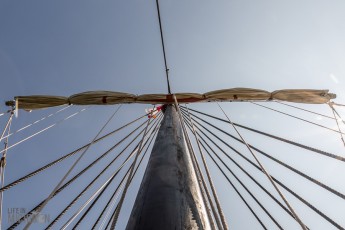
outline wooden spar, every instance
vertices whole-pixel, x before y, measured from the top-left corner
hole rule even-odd
[[[210,229],[209,221],[191,160],[185,141],[179,119],[176,109],[172,105],[168,105],[165,112],[165,116],[163,120],[150,157],[135,203],[126,228],[128,230],[148,229],[152,230],[173,229],[171,230],[194,229]]]

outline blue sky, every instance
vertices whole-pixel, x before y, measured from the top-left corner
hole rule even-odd
[[[327,89],[338,95],[336,102],[345,102],[345,23],[345,2],[341,0],[274,1],[270,0],[246,1],[177,1],[165,0],[160,3],[172,92],[195,92],[202,93],[223,88],[243,87],[264,89],[269,91],[288,88],[304,88]],[[137,94],[167,92],[155,1],[89,1],[16,1],[2,0],[0,4],[0,99],[5,101],[19,95],[45,94],[66,96],[89,90],[106,90],[127,92]],[[79,115],[9,151],[5,181],[10,182],[72,150],[90,141],[115,108],[111,107],[92,107]],[[338,135],[265,110],[252,104],[226,103],[224,107],[234,121],[283,136],[340,155],[344,155],[344,148]],[[291,147],[267,140],[243,131],[245,137],[310,175],[330,184],[334,188],[345,194],[345,188],[342,182],[344,171],[342,164],[315,156]],[[5,193],[4,208],[21,207],[29,209],[49,193],[62,174],[72,162],[73,158],[61,167],[50,171]],[[344,201],[326,193],[262,158],[268,169],[275,175],[279,175],[345,227],[344,215],[345,209]],[[210,166],[216,176],[216,183],[229,224],[235,229],[256,229],[257,223],[232,190],[224,184],[224,180],[214,166]],[[14,143],[80,109],[75,107],[62,112],[50,119],[45,120],[11,138],[10,142]],[[298,212],[312,229],[333,229],[329,225],[288,195]],[[141,114],[149,105],[125,105],[108,129],[115,128]],[[27,113],[21,111],[14,121],[12,129],[16,130],[58,109]],[[55,216],[63,205],[60,200],[72,199],[72,195],[65,195],[55,201],[43,211]],[[334,122],[293,110],[294,114],[335,128]],[[272,211],[277,214],[288,230],[298,226],[272,206]],[[191,106],[222,116],[215,104],[201,104]],[[125,226],[131,205],[129,200],[120,218],[119,230]],[[331,115],[329,108],[325,105],[304,105],[309,109]],[[108,142],[97,149],[91,149],[85,164],[95,157],[92,153],[110,146],[113,142]],[[67,194],[73,194],[87,182],[86,178]],[[286,107],[273,103],[268,106],[292,112]],[[0,119],[1,128],[6,120],[3,115]],[[271,222],[266,218],[267,225],[274,229]],[[7,107],[0,105],[0,112],[5,111]],[[345,116],[345,110],[338,109]],[[4,227],[9,226],[4,219]]]

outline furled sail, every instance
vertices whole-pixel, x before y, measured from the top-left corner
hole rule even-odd
[[[130,103],[153,104],[170,104],[174,102],[171,94],[151,94],[137,95],[120,92],[106,91],[90,91],[76,94],[69,97],[43,95],[21,96],[15,97],[15,102],[11,101],[5,103],[8,105],[12,105],[16,104],[18,109],[33,110],[69,104],[80,105],[108,105]],[[278,90],[271,93],[265,90],[246,88],[231,88],[208,92],[204,94],[192,93],[176,93],[175,96],[180,103],[209,102],[217,101],[221,102],[232,101],[264,101],[277,100],[297,103],[320,104],[327,103],[337,95],[331,93],[327,90],[301,89],[292,89]]]

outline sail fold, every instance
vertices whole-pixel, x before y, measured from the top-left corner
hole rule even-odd
[[[192,93],[176,93],[175,96],[180,103],[209,102],[220,101],[218,102],[243,101],[267,101],[276,100],[297,103],[320,104],[326,103],[337,96],[331,93],[327,90],[301,89],[290,89],[278,90],[271,93],[265,90],[246,88],[231,88],[208,92],[204,94]],[[19,109],[32,110],[58,106],[69,104],[80,105],[109,105],[129,103],[154,104],[170,104],[175,103],[171,94],[152,94],[136,95],[122,92],[104,91],[88,91],[81,93],[75,94],[69,97],[43,95],[21,96],[15,97]],[[9,106],[12,102],[7,102]]]

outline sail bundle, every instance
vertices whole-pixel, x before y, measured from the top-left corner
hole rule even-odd
[[[175,96],[180,103],[211,102],[252,101],[269,101],[274,100],[298,103],[319,104],[327,103],[337,95],[331,93],[327,90],[301,89],[291,89],[277,90],[273,92],[269,92],[264,90],[247,88],[231,88],[208,92],[203,94],[193,93],[176,93]],[[81,93],[75,94],[69,97],[59,96],[40,95],[22,96],[15,97],[15,103],[18,109],[32,110],[52,107],[66,105],[108,105],[132,103],[151,104],[173,104],[173,94],[152,94],[136,95],[122,92],[104,91],[88,91]],[[9,105],[14,102],[8,102],[5,104]]]

